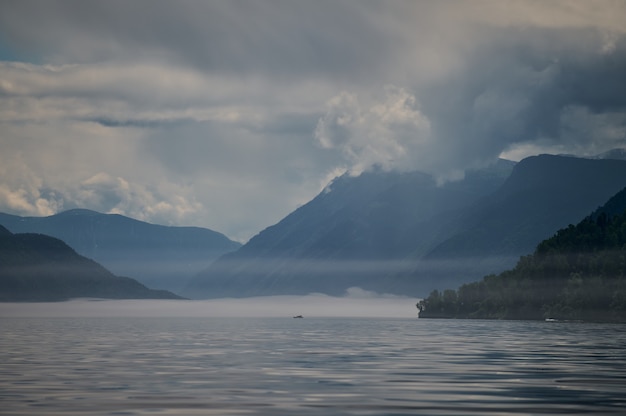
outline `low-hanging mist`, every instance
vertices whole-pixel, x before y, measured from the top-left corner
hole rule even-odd
[[[64,302],[42,303],[0,303],[0,316],[7,317],[166,317],[197,317],[208,318],[231,317],[254,318],[265,317],[288,318],[299,315],[308,318],[335,317],[362,317],[417,318],[416,305],[417,299],[402,296],[382,295],[356,288],[348,289],[346,296],[334,297],[321,294],[311,294],[304,296],[273,296],[238,299],[226,298],[207,300],[124,300],[76,299]]]

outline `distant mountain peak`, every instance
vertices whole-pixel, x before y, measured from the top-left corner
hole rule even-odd
[[[49,235],[61,239],[83,256],[96,260],[117,275],[132,276],[148,286],[176,291],[181,289],[194,274],[208,266],[215,258],[239,248],[241,244],[230,240],[222,234],[212,230],[198,227],[176,227],[153,224],[116,214],[104,214],[89,209],[77,208],[46,217],[21,217],[0,213],[0,223],[13,233],[36,233]]]
[[[123,299],[180,299],[180,297],[168,291],[150,289],[131,278],[117,276],[96,262],[78,254],[63,241],[46,235],[33,233],[11,233],[0,225],[0,301],[61,301],[73,298],[89,297]]]
[[[626,160],[598,160],[544,154],[527,158],[517,163],[500,159],[492,166],[466,173],[463,179],[438,186],[432,176],[417,172],[365,172],[357,177],[342,175],[331,182],[331,192],[323,192],[276,224],[262,231],[237,251],[223,256],[191,280],[184,293],[191,297],[237,297],[318,292],[339,296],[352,286],[381,293],[424,295],[443,282],[462,282],[511,267],[520,256],[532,252],[537,243],[559,229],[582,219],[626,185]]]
[[[594,159],[611,159],[626,160],[626,149],[624,148],[615,148],[595,156]]]
[[[74,208],[76,209],[72,209],[60,212],[54,215],[61,216],[86,216],[107,215],[96,211],[82,208]]]

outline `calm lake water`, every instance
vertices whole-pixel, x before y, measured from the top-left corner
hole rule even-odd
[[[0,414],[13,415],[378,415],[593,414],[626,414],[626,325],[543,322],[459,321],[404,319],[324,318],[119,318],[4,318],[0,318]]]

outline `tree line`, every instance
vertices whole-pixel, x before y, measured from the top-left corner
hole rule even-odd
[[[535,320],[547,319],[616,322],[626,322],[626,208],[626,189],[620,192],[603,207],[577,224],[560,230],[552,237],[540,243],[533,254],[521,257],[516,266],[512,270],[486,276],[481,281],[465,284],[457,289],[435,290],[425,299],[416,304],[422,318],[522,319]]]

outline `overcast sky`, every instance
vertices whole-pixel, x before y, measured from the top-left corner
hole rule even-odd
[[[343,1],[339,0],[233,1],[53,1],[5,0],[0,3],[0,211],[22,215],[42,216],[77,207],[119,213],[158,224],[204,226],[243,242],[314,197],[332,177],[347,171],[357,174],[377,164],[386,169],[427,171],[444,180],[459,178],[465,168],[482,166],[500,156],[515,159],[542,152],[590,155],[626,145],[626,0],[504,1]]]

